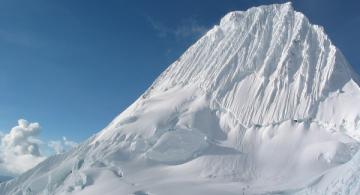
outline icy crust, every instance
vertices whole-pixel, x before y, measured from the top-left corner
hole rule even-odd
[[[253,124],[268,124],[294,118],[308,118],[316,116],[316,112],[313,108],[318,106],[320,101],[327,97],[330,92],[340,90],[348,81],[352,80],[352,73],[346,61],[338,50],[331,42],[321,27],[310,24],[307,18],[302,14],[293,10],[291,4],[282,4],[252,8],[245,12],[231,12],[222,19],[219,26],[216,26],[190,48],[173,64],[159,78],[154,84],[152,90],[160,92],[177,85],[185,85],[189,83],[195,83],[205,91],[212,94],[214,99],[225,109],[230,111],[246,126]]]

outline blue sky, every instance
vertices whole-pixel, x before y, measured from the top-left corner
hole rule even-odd
[[[234,10],[244,10],[253,6],[272,3],[282,3],[286,1],[206,0],[193,1],[188,0],[174,1],[157,0],[151,1],[142,0],[134,1],[64,0],[60,1],[38,0],[29,1],[23,0],[1,0],[0,8],[0,130],[6,132],[17,123],[18,118],[39,122],[42,127],[41,139],[48,140],[61,139],[62,135],[80,142],[100,130],[118,114],[133,102],[152,82],[157,76],[204,32],[219,22],[220,18],[228,12]],[[360,57],[358,53],[360,46],[360,4],[355,0],[301,0],[293,2],[295,9],[303,12],[314,23],[323,25],[333,42],[339,47],[356,70],[360,73]]]

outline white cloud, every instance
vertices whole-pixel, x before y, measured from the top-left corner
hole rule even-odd
[[[59,154],[63,153],[71,148],[76,147],[78,144],[76,142],[68,140],[66,137],[62,137],[64,138],[62,140],[50,141],[49,140],[48,146],[56,153],[54,154]]]
[[[11,129],[9,133],[5,134],[0,132],[0,176],[15,176],[20,174],[26,171],[35,166],[40,162],[48,157],[42,154],[40,150],[40,146],[46,146],[53,150],[55,155],[63,152],[77,145],[77,143],[69,140],[64,136],[61,141],[51,141],[46,144],[41,140],[38,137],[41,129],[39,123],[31,123],[23,119],[19,119],[17,125]]]
[[[30,123],[24,119],[20,119],[17,126],[13,127],[8,134],[4,134],[1,136],[1,140],[0,157],[1,161],[0,166],[0,175],[16,175],[21,173],[31,168],[46,158],[40,154],[39,145],[42,142],[36,138],[40,131],[40,125],[37,123]]]
[[[63,139],[64,145],[72,148],[77,146],[79,144],[73,141],[67,140],[66,136],[65,138],[64,136]]]
[[[62,144],[61,140],[59,141],[49,141],[48,145],[55,153],[56,154],[60,154],[64,152],[65,151]]]

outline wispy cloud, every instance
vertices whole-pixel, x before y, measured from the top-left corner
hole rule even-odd
[[[205,25],[200,25],[197,20],[194,19],[194,18],[190,18],[186,20],[185,20],[176,28],[174,32],[176,37],[181,38],[185,38],[189,37],[198,38],[205,34],[208,30],[208,27],[203,26]]]
[[[146,18],[149,23],[157,33],[158,37],[164,37],[171,36],[179,40],[187,38],[198,38],[208,31],[208,27],[204,25],[199,24],[199,22],[194,18],[189,18],[185,20],[182,20],[177,26],[172,28],[168,26],[167,26],[160,22],[149,16],[146,16]]]
[[[157,35],[160,37],[165,37],[173,33],[172,29],[169,28],[164,25],[158,21],[154,20],[152,17],[148,16],[146,16],[146,18],[149,23],[153,28],[156,32],[157,30]]]

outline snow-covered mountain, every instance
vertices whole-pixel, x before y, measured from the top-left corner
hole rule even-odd
[[[105,128],[69,153],[51,157],[16,179],[0,184],[0,194],[33,195],[63,194],[90,195],[107,194],[163,195],[174,194],[303,194],[360,194],[360,154],[359,150],[360,132],[360,96],[359,79],[340,51],[332,43],[322,27],[310,24],[304,15],[294,10],[290,3],[251,8],[246,11],[231,12],[222,18],[219,25],[215,26],[166,69],[146,92],[127,109],[118,116]]]

